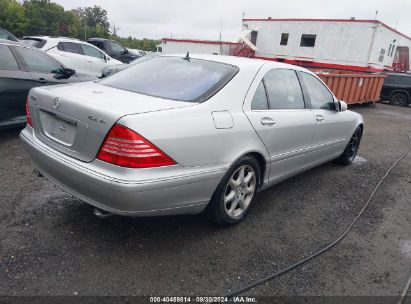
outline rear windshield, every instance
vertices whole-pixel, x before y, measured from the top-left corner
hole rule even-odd
[[[27,38],[23,38],[22,42],[26,45],[38,48],[41,48],[45,45],[47,41],[43,39]]]
[[[155,57],[148,60],[142,61],[110,77],[100,81],[101,84],[142,94],[168,99],[190,102],[202,102],[208,99],[224,86],[225,86],[238,71],[237,67],[230,65],[211,61],[195,59],[185,59],[182,57]]]

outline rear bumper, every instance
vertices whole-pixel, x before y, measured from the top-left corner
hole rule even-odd
[[[171,170],[160,171],[162,175],[152,179],[152,174],[147,171],[152,169],[133,169],[141,172],[139,180],[134,179],[119,179],[117,174],[110,175],[110,171],[106,169],[111,166],[98,160],[88,163],[76,160],[51,148],[35,138],[30,127],[26,127],[20,134],[20,138],[25,148],[31,157],[35,168],[47,178],[62,189],[85,202],[109,212],[122,215],[139,216],[151,216],[181,214],[193,214],[201,212],[206,206],[227,168],[223,165],[211,168],[197,168],[188,170],[177,165]],[[114,166],[113,171],[119,168]],[[101,167],[101,171],[97,170]]]

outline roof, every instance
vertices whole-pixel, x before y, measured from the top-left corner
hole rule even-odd
[[[391,27],[384,23],[378,20],[372,19],[323,19],[303,18],[246,18],[242,19],[243,22],[252,21],[265,21],[272,22],[291,21],[314,22],[336,22],[359,23],[369,23],[378,24],[399,35],[402,36],[407,39],[411,40],[411,37],[404,34]]]
[[[163,38],[160,40],[167,42],[169,41],[174,42],[180,42],[204,44],[212,44],[219,45],[223,44],[232,45],[236,45],[239,43],[233,42],[222,41],[204,40],[185,39]]]
[[[19,42],[9,40],[1,39],[0,40],[0,44],[7,44],[18,45],[22,45],[26,46],[25,45],[18,41]]]
[[[31,36],[24,36],[23,39],[32,39],[30,38],[39,39],[47,39],[64,40],[69,40],[82,41],[76,38],[67,37],[59,36],[53,36],[37,35],[33,35]]]
[[[234,56],[222,55],[218,55],[200,54],[190,53],[189,56],[193,59],[197,59],[206,60],[223,63],[233,65],[239,67],[240,69],[244,67],[252,67],[258,70],[261,66],[265,65],[269,65],[273,68],[287,68],[297,70],[305,71],[311,74],[311,72],[304,68],[294,65],[274,61],[270,61],[262,59],[251,58]],[[161,57],[185,57],[187,53],[182,53],[178,54],[169,54],[161,55]]]
[[[109,41],[118,43],[120,43],[116,41],[111,39],[101,38],[90,38],[86,41]]]

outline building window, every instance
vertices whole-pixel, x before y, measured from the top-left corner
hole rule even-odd
[[[287,45],[288,43],[289,33],[283,33],[282,32],[281,37],[280,45]]]
[[[300,47],[315,47],[316,35],[303,34],[301,37]]]

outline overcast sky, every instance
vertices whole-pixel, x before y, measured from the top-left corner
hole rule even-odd
[[[221,20],[222,20],[222,39],[230,41],[235,40],[241,30],[241,20],[244,11],[246,18],[344,18],[355,17],[359,19],[374,19],[378,9],[378,19],[394,28],[398,20],[397,29],[405,34],[411,36],[411,0],[288,0],[284,1],[272,0],[140,0],[52,0],[68,9],[88,6],[99,5],[107,10],[110,22],[120,29],[118,33],[121,36],[133,36],[137,38],[144,37],[158,39],[166,37],[181,38],[203,39],[218,40]]]

